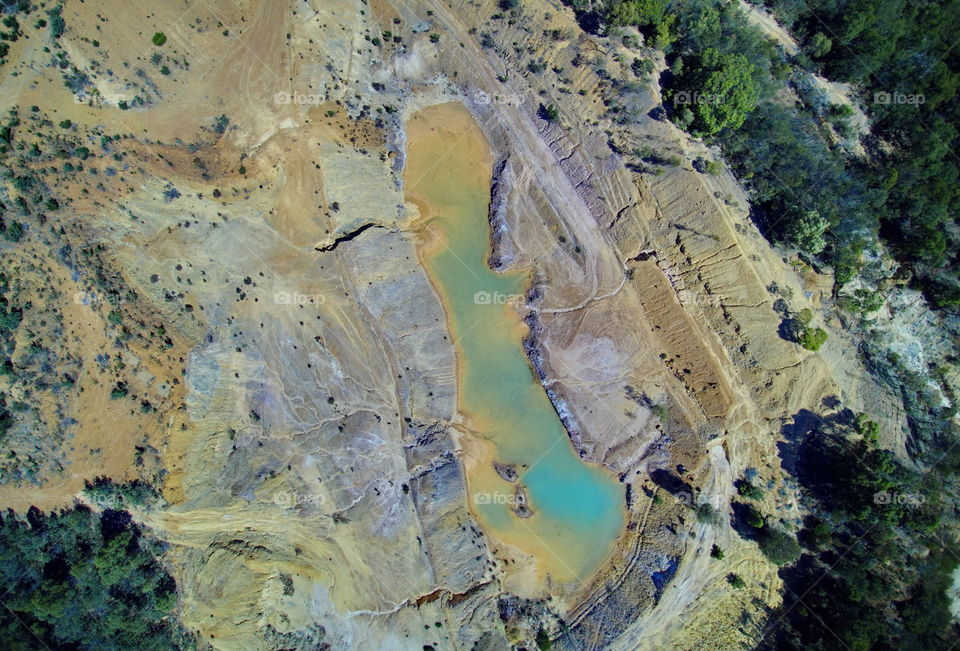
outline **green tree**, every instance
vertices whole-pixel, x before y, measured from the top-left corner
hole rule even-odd
[[[829,222],[815,210],[807,210],[803,211],[793,210],[788,215],[789,224],[786,229],[786,235],[788,242],[803,252],[814,255],[823,251],[826,246],[825,233],[829,227]]]
[[[552,104],[547,105],[541,104],[538,113],[542,119],[552,122],[557,120],[559,116],[559,110]]]
[[[801,333],[799,337],[799,342],[802,347],[808,350],[817,351],[828,338],[826,331],[820,328],[806,328]]]
[[[773,526],[768,526],[761,531],[758,541],[761,550],[768,559],[780,566],[788,565],[796,561],[801,553],[801,549],[796,539],[792,534]]]
[[[738,129],[744,122],[748,114],[756,107],[759,97],[759,90],[754,78],[755,67],[744,55],[724,53],[715,48],[706,48],[695,60],[681,84],[687,91],[695,119],[693,125],[695,131],[705,135],[714,134],[725,128]]]
[[[831,39],[821,32],[817,32],[812,38],[809,46],[811,56],[817,59],[823,58],[825,56],[829,53],[832,47],[832,43]]]

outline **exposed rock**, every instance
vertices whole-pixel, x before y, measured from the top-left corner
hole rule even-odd
[[[515,464],[508,464],[494,463],[494,468],[500,477],[506,481],[512,483],[516,481],[518,476],[517,470]]]

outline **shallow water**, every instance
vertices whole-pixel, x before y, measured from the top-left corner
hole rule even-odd
[[[418,205],[421,213],[419,255],[443,302],[458,358],[458,409],[471,432],[472,441],[462,441],[469,457],[466,464],[470,506],[489,535],[535,556],[540,570],[559,582],[576,581],[588,576],[604,561],[625,524],[624,490],[607,471],[579,460],[542,385],[535,377],[521,344],[526,328],[510,301],[522,295],[526,279],[521,273],[499,274],[488,268],[489,234],[487,215],[492,168],[491,154],[481,131],[463,105],[455,103],[426,108],[409,120],[405,184],[406,199]],[[499,477],[491,462],[514,464],[533,516],[521,520],[513,511],[515,485]]]

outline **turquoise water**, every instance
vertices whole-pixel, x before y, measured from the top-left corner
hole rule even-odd
[[[489,242],[488,209],[491,167],[487,145],[469,114],[459,104],[428,108],[411,120],[406,175],[407,195],[426,213],[424,229],[427,242],[421,246],[421,258],[446,307],[448,323],[458,354],[458,407],[474,437],[490,444],[473,448],[468,441],[464,446],[474,462],[467,464],[471,506],[488,533],[535,556],[543,571],[560,581],[582,580],[604,561],[625,524],[624,489],[608,471],[582,461],[575,453],[562,424],[531,367],[521,344],[526,331],[519,311],[510,306],[510,297],[523,295],[525,280],[522,274],[499,274],[488,268]],[[515,485],[501,478],[493,469],[491,461],[515,465],[534,516],[522,519],[511,510]]]

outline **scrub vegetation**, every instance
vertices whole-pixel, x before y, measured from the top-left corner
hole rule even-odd
[[[794,55],[751,23],[737,4],[711,0],[571,0],[582,26],[596,33],[621,36],[629,48],[637,43],[624,28],[638,28],[646,44],[664,51],[668,69],[661,77],[666,117],[690,133],[720,147],[728,165],[750,194],[754,220],[768,238],[796,250],[815,267],[833,268],[838,305],[855,316],[878,310],[888,289],[908,283],[921,290],[935,308],[950,311],[960,303],[957,215],[958,161],[953,153],[960,117],[955,99],[960,82],[953,45],[960,37],[960,2],[910,3],[904,0],[805,2],[769,0],[765,4],[798,40],[801,49]],[[785,606],[772,615],[764,642],[772,648],[940,648],[956,642],[946,591],[956,562],[949,503],[957,498],[952,487],[960,465],[954,447],[953,407],[942,407],[924,377],[868,339],[862,348],[870,369],[903,396],[913,439],[907,444],[917,468],[878,446],[878,427],[868,416],[845,413],[807,435],[801,451],[801,482],[809,518],[797,539],[762,512],[762,492],[745,481],[738,486],[741,497],[734,505],[742,534],[757,541],[764,555],[777,564],[788,587]],[[793,313],[783,299],[773,306],[782,316],[780,336],[810,350],[818,350],[828,337],[808,309]],[[854,103],[864,107],[869,127],[858,133],[851,125],[852,107],[832,101],[824,80],[851,83]],[[892,255],[898,263],[881,272],[873,261]]]
[[[886,244],[911,280],[939,308],[960,305],[957,216],[958,162],[953,152],[960,116],[955,98],[960,81],[951,45],[960,38],[960,4],[955,0],[938,3],[832,1],[815,6],[793,0],[768,0],[768,4],[804,45],[800,53],[791,57],[746,20],[737,4],[708,0],[613,0],[607,3],[572,0],[583,26],[600,32],[627,25],[638,27],[650,45],[665,50],[670,69],[662,80],[670,117],[677,125],[719,143],[729,164],[749,188],[758,220],[768,235],[834,268],[839,287],[858,277],[877,241]],[[811,81],[814,74],[854,84],[871,120],[870,131],[863,139],[866,157],[853,156],[837,139],[837,132],[848,132],[850,107],[835,103]]]

